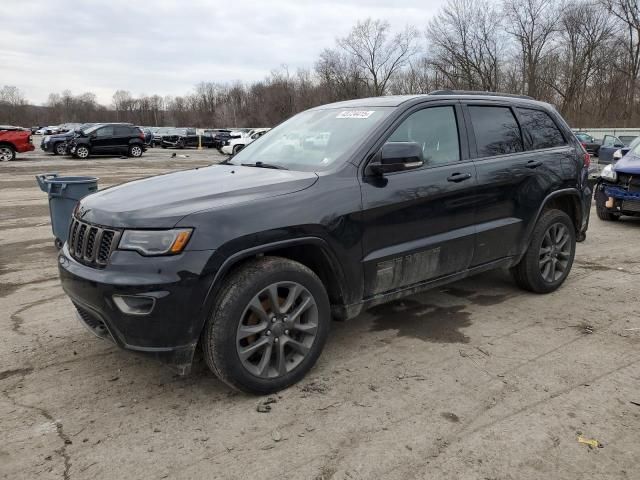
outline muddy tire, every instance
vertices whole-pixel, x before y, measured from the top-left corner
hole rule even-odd
[[[320,279],[306,266],[288,259],[277,257],[263,257],[246,263],[224,280],[224,286],[218,294],[210,316],[205,325],[201,339],[204,356],[208,366],[218,378],[232,387],[249,393],[266,394],[281,390],[299,381],[314,366],[322,351],[328,334],[330,322],[330,308],[327,293]]]
[[[517,285],[522,288],[537,293],[549,293],[560,287],[570,272],[574,260],[576,244],[576,237],[575,228],[571,219],[565,212],[553,209],[545,211],[538,220],[531,237],[529,246],[525,254],[519,263],[511,269],[511,273]]]
[[[617,221],[620,217],[620,215],[615,213],[610,212],[608,208],[605,205],[607,200],[607,196],[597,187],[594,195],[595,199],[596,207],[596,213],[599,219],[605,221]]]

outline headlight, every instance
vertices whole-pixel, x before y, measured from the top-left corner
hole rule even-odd
[[[612,165],[608,165],[603,168],[603,169],[600,174],[602,178],[610,181],[615,182],[617,179],[617,175]]]
[[[623,156],[621,149],[617,149],[613,154],[613,159],[618,160],[622,158]]]
[[[125,230],[121,237],[118,247],[119,250],[132,250],[137,251],[143,255],[156,255],[177,254],[183,251],[188,241],[193,230],[191,229],[174,229],[170,230]]]

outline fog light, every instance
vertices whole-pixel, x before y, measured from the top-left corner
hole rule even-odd
[[[156,299],[152,297],[143,296],[114,295],[113,300],[115,304],[121,312],[130,315],[148,315],[153,309],[155,305]]]

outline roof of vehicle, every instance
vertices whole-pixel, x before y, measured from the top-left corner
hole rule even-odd
[[[545,103],[538,101],[528,96],[494,92],[454,90],[439,90],[426,94],[404,95],[395,95],[376,97],[371,97],[338,102],[315,107],[315,109],[336,108],[379,107],[396,107],[406,103],[417,103],[427,100],[451,99],[496,100],[511,101],[515,100],[526,103],[549,105]]]
[[[6,131],[9,130],[13,131],[18,130],[18,131],[25,130],[29,130],[22,127],[6,125],[0,125],[0,130]]]

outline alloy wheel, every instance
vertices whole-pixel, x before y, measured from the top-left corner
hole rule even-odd
[[[58,143],[55,148],[58,155],[64,155],[66,152],[66,145],[63,143]]]
[[[544,280],[549,283],[553,283],[562,277],[566,271],[571,257],[571,249],[570,234],[567,227],[561,223],[553,223],[545,232],[539,252],[539,265],[541,274]]]
[[[84,158],[83,159],[88,157],[89,153],[88,149],[85,147],[78,147],[76,151],[76,155],[80,158]]]
[[[0,161],[9,161],[13,158],[13,154],[12,150],[8,147],[0,147]]]
[[[131,155],[134,157],[138,157],[142,155],[142,150],[139,146],[135,146],[131,148]]]
[[[254,296],[244,310],[237,329],[236,340],[236,350],[243,367],[252,374],[258,377],[271,379],[281,377],[295,369],[307,356],[315,340],[318,328],[319,310],[314,298],[306,288],[295,282],[278,282],[269,285]]]

